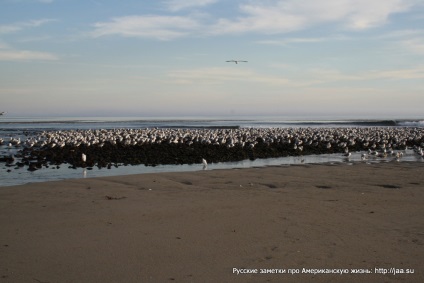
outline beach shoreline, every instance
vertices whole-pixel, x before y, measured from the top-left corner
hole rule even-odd
[[[423,162],[390,162],[389,163],[317,164],[187,172],[160,173],[65,180],[0,188],[0,282],[248,282],[420,282],[424,281],[423,261],[424,221],[421,216],[424,193]],[[401,272],[413,270],[413,274],[390,274],[391,270]]]

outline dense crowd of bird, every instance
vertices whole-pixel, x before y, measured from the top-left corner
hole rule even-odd
[[[234,161],[250,158],[250,159],[296,155],[331,153],[341,153],[348,159],[353,151],[364,151],[362,158],[394,156],[401,159],[404,149],[409,148],[415,150],[416,154],[424,157],[424,129],[409,127],[348,127],[346,128],[249,128],[227,129],[165,129],[161,128],[145,129],[112,129],[45,131],[24,138],[14,137],[7,139],[0,139],[0,145],[12,148],[18,148],[23,161],[27,165],[35,160],[40,164],[53,163],[68,163],[76,167],[90,166],[109,167],[113,164],[121,163],[154,165],[163,164],[202,163],[203,159],[209,162]],[[7,156],[2,156],[0,161],[8,161]]]

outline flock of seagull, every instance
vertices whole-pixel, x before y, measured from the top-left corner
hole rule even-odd
[[[409,148],[414,150],[419,156],[424,157],[424,129],[408,127],[371,128],[355,127],[347,128],[250,128],[228,129],[165,129],[161,128],[145,129],[112,129],[44,131],[25,139],[10,137],[9,141],[0,138],[0,145],[4,144],[8,147],[25,148],[61,148],[67,146],[73,147],[86,146],[102,147],[107,143],[114,145],[129,146],[142,146],[148,144],[183,144],[190,146],[195,143],[224,146],[229,148],[239,146],[243,148],[252,149],[260,142],[266,145],[282,144],[300,153],[307,148],[320,148],[329,152],[344,152],[344,156],[349,158],[352,151],[364,150],[369,152],[362,154],[362,159],[366,159],[372,156],[380,157],[394,156],[401,159],[404,150]],[[203,164],[207,167],[207,162],[203,159]],[[86,158],[85,154],[82,158]]]

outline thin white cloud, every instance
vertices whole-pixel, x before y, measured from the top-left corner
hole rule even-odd
[[[19,22],[11,24],[1,25],[0,26],[0,34],[7,34],[19,32],[25,29],[29,28],[33,28],[41,26],[45,24],[57,20],[51,19],[40,19],[38,20],[33,20],[25,22]]]
[[[413,37],[418,36],[423,36],[424,34],[424,30],[416,29],[409,29],[405,30],[396,30],[379,36],[379,38],[384,39],[393,39],[398,40],[400,39]]]
[[[345,36],[337,36],[331,37],[292,37],[274,40],[264,40],[258,41],[255,43],[269,45],[274,45],[285,46],[290,44],[303,43],[309,43],[324,42],[331,41],[348,40],[349,38]]]
[[[337,69],[329,68],[314,68],[306,71],[304,76],[308,82],[312,85],[330,83],[339,82],[354,81],[358,81],[363,80],[363,76],[356,74],[346,74]]]
[[[22,50],[0,50],[0,61],[24,61],[45,60],[58,60],[57,56],[54,55],[49,53],[32,51]]]
[[[8,45],[4,44],[2,45],[0,42],[0,61],[29,61],[40,60],[47,61],[58,60],[57,56],[51,53],[35,51],[25,50],[18,50],[10,48]]]
[[[424,39],[422,38],[415,38],[407,40],[406,40],[400,43],[405,47],[405,48],[412,52],[416,54],[424,55]]]
[[[246,69],[242,69],[234,71],[226,68],[196,68],[190,69],[175,70],[169,73],[168,75],[175,83],[184,84],[204,83],[213,84],[222,83],[228,81],[238,81],[244,79],[248,76],[251,76],[252,71]]]
[[[380,36],[379,35],[379,39],[389,41],[397,47],[395,48],[401,48],[413,54],[424,55],[424,39],[423,41],[424,34],[424,30],[416,29],[410,29],[408,30],[398,30],[387,33]]]
[[[18,32],[18,31],[22,30],[22,26],[20,25],[14,24],[11,24],[7,25],[0,25],[0,34],[5,34]]]
[[[384,70],[376,70],[362,71],[359,73],[346,74],[336,69],[311,69],[306,71],[304,78],[312,85],[340,82],[357,81],[355,82],[363,81],[386,80],[390,81],[403,80],[409,80],[424,79],[424,66],[416,66],[409,68],[390,70],[392,69]]]
[[[281,76],[277,76],[259,73],[252,70],[239,71],[214,69],[206,69],[192,70],[187,72],[179,73],[180,77],[191,78],[194,83],[205,81],[237,81],[261,83],[268,85],[281,85],[295,87],[301,87],[325,84],[330,83],[359,82],[370,82],[378,80],[394,81],[411,80],[419,80],[424,79],[424,66],[420,65],[408,68],[380,70],[372,70],[350,73],[346,73],[336,69],[313,69],[305,70],[301,76],[288,74]],[[223,76],[221,77],[219,72],[223,72]]]
[[[210,35],[254,33],[271,34],[281,34],[305,29],[322,24],[333,24],[340,29],[362,30],[383,25],[387,23],[391,15],[408,11],[413,7],[420,4],[420,0],[330,0],[310,1],[288,0],[275,0],[261,1],[243,0],[233,13],[234,17],[212,19],[213,15],[208,14],[206,18],[191,14],[179,16],[169,15],[139,15],[119,17],[105,22],[94,23],[94,31],[90,34],[96,37],[108,35],[117,35],[129,37],[139,37],[154,38],[164,40],[170,40],[184,36],[206,34]],[[179,12],[184,9],[195,7],[202,8],[219,0],[170,0],[165,2],[170,12]]]
[[[166,3],[168,7],[168,9],[174,12],[189,8],[198,7],[203,7],[217,2],[220,0],[168,0]]]
[[[51,39],[52,37],[48,35],[41,35],[39,36],[29,36],[18,39],[15,41],[22,43],[36,42],[41,41],[45,41]]]
[[[149,16],[130,16],[115,18],[109,22],[101,22],[94,24],[95,29],[91,34],[92,36],[97,37],[109,35],[118,35],[126,37],[141,37],[154,38],[162,40],[169,40],[184,36],[188,34],[194,29],[198,28],[199,24],[196,20],[187,17],[173,16],[158,16],[153,15]]]
[[[213,34],[255,32],[271,34],[291,32],[303,29],[317,24],[332,23],[340,24],[348,29],[359,30],[366,29],[382,25],[386,23],[390,15],[406,11],[420,2],[416,0],[332,0],[310,1],[287,0],[285,1],[280,0],[276,0],[263,3],[250,1],[250,4],[239,6],[243,16],[233,19],[220,19],[217,24],[213,27]]]
[[[374,79],[380,79],[401,80],[420,79],[424,79],[424,66],[418,66],[413,68],[403,69],[390,70],[382,71],[377,71],[369,72],[368,77]],[[365,76],[364,79],[366,78]]]
[[[372,70],[350,73],[346,73],[334,68],[316,68],[303,70],[301,75],[292,71],[299,69],[293,66],[285,65],[280,67],[289,71],[285,72],[279,76],[261,73],[251,69],[245,68],[227,68],[223,67],[207,68],[200,68],[173,70],[166,75],[171,79],[166,81],[183,85],[197,85],[201,84],[210,85],[217,85],[231,83],[255,83],[269,86],[304,87],[317,86],[327,84],[332,84],[352,82],[370,82],[378,80],[396,81],[397,80],[411,80],[424,79],[424,66],[418,66],[402,69]]]
[[[279,85],[287,85],[291,82],[285,78],[261,74],[249,69],[239,69],[219,67],[213,68],[200,68],[180,70],[175,70],[169,73],[168,75],[174,83],[183,84],[221,84],[227,82],[252,82]]]

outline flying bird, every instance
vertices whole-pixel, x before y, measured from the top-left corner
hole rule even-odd
[[[238,62],[247,62],[249,61],[241,60],[229,60],[225,62],[235,62],[233,63],[238,64]]]

